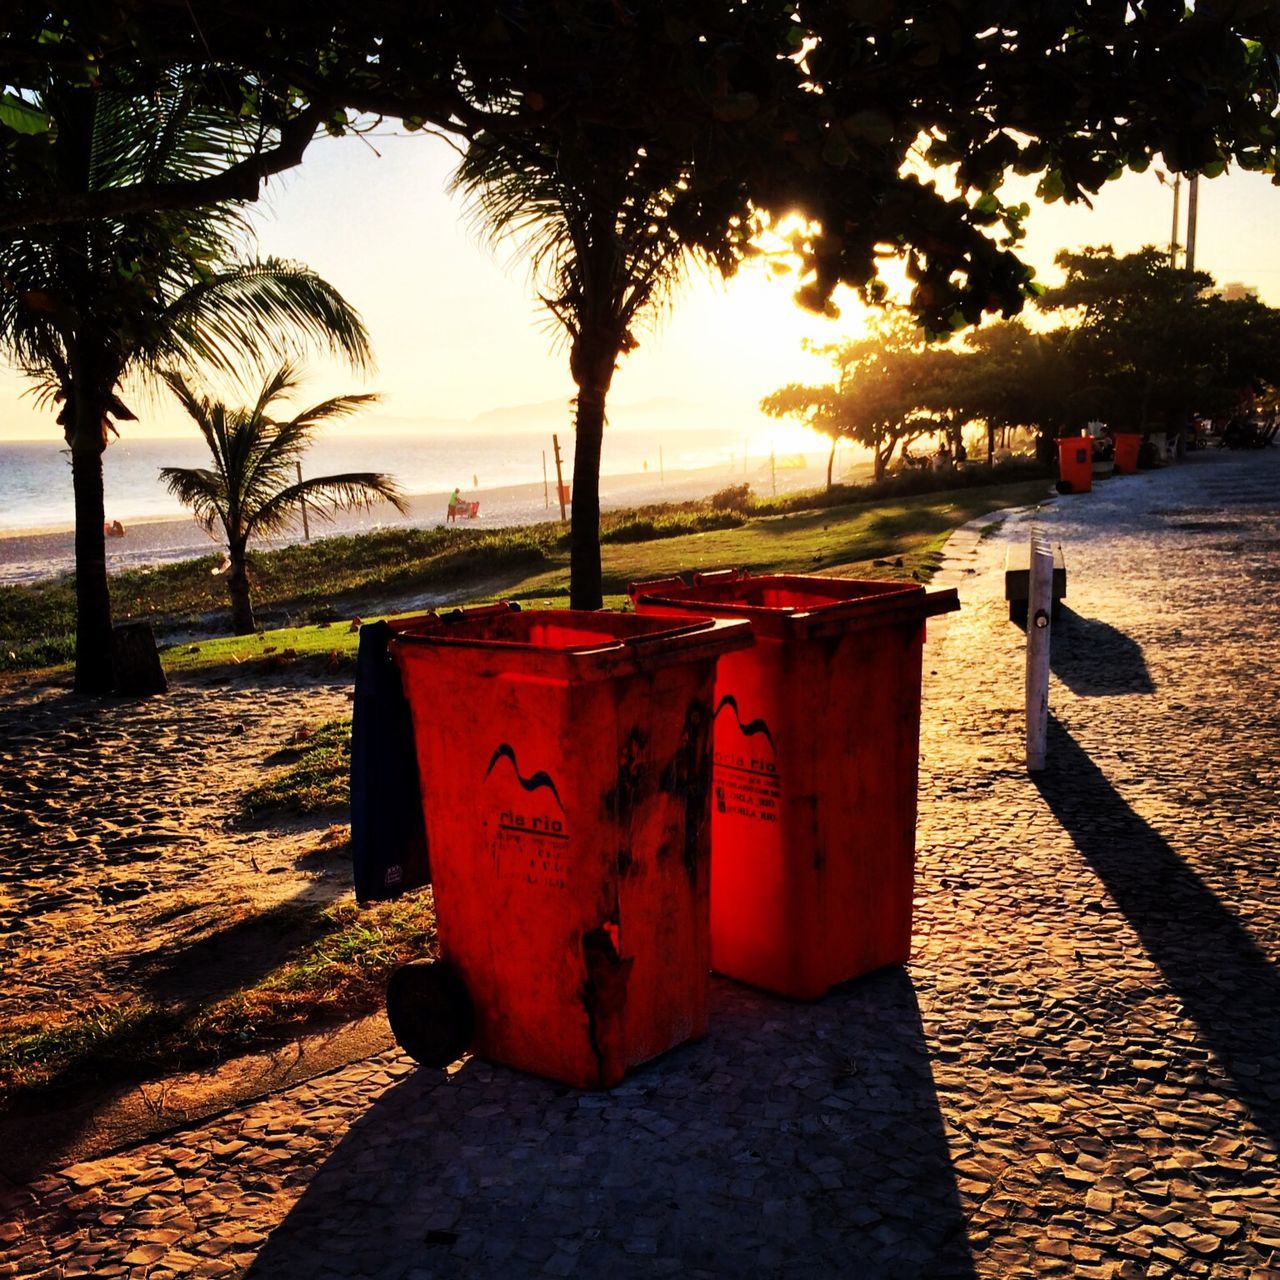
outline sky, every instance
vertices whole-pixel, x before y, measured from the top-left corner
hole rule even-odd
[[[446,184],[457,155],[437,137],[385,131],[371,138],[320,139],[311,146],[301,167],[273,180],[252,214],[259,252],[304,261],[331,282],[362,312],[370,333],[378,367],[367,379],[324,360],[312,360],[308,400],[354,391],[378,391],[382,399],[361,426],[428,431],[507,407],[563,400],[567,432],[572,387],[565,350],[549,329],[524,264],[509,247],[492,249]],[[765,447],[800,448],[802,437],[758,413],[759,398],[788,381],[824,381],[827,365],[801,349],[803,339],[829,343],[857,332],[861,324],[856,303],[835,322],[802,311],[790,300],[796,281],[753,266],[726,283],[703,273],[692,278],[618,369],[610,399],[610,426],[625,430],[629,419],[678,427],[706,424],[738,428]],[[1258,175],[1234,173],[1201,185],[1197,263],[1223,283],[1242,280],[1273,306],[1280,303],[1280,190]],[[1151,242],[1167,248],[1171,231],[1172,193],[1150,172],[1110,183],[1088,207],[1034,204],[1022,253],[1048,284],[1054,280],[1053,257],[1058,249],[1107,243],[1124,252]],[[16,373],[0,370],[0,439],[61,440],[51,413],[34,405]],[[126,428],[139,439],[191,434],[180,412],[163,396],[131,388],[125,399],[143,420]],[[1033,182],[1021,179],[1006,186],[1005,197],[1033,199]]]

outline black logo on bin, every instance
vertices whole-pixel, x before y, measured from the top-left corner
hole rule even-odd
[[[776,745],[766,721],[761,717],[744,724],[736,699],[733,695],[727,694],[721,698],[716,708],[713,719],[717,719],[723,710],[730,709],[741,733],[746,737],[762,734],[776,753]]]
[[[487,780],[501,760],[505,759],[509,761],[516,779],[523,790],[530,793],[542,789],[550,790],[562,813],[565,809],[554,781],[546,771],[538,771],[526,777],[521,771],[514,748],[504,742],[496,748],[484,775]]]

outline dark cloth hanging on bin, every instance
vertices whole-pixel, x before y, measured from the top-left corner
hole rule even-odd
[[[351,835],[354,890],[358,901],[391,899],[431,881],[413,729],[399,671],[387,648],[394,629],[384,621],[360,628],[351,745]]]

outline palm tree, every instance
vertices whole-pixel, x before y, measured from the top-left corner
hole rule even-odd
[[[369,361],[367,335],[357,314],[334,289],[304,266],[271,260],[232,266],[248,230],[238,207],[228,204],[192,210],[156,212],[56,226],[38,226],[0,239],[0,347],[61,406],[58,417],[70,450],[75,499],[77,628],[75,685],[82,692],[103,693],[112,689],[111,612],[105,560],[102,454],[118,423],[135,417],[119,396],[126,376],[199,361],[224,371],[288,356],[306,339],[345,356],[358,368]],[[46,116],[57,142],[38,151],[39,162],[7,164],[0,174],[0,198],[74,199],[87,193],[130,184],[181,180],[220,170],[230,157],[251,152],[258,141],[235,115],[175,72],[144,95],[52,82],[29,102]]]
[[[227,578],[235,634],[248,634],[256,630],[247,567],[247,548],[250,538],[279,532],[303,508],[325,520],[337,511],[387,500],[403,514],[406,509],[402,493],[390,476],[369,471],[295,480],[296,468],[312,443],[312,435],[321,424],[349,415],[378,397],[369,394],[334,397],[280,422],[269,416],[271,406],[300,385],[294,367],[287,362],[268,376],[253,406],[233,409],[220,402],[194,393],[179,373],[166,372],[163,377],[203,436],[212,454],[213,468],[161,468],[160,477],[209,532],[220,525],[227,545],[229,567]]]
[[[599,477],[607,394],[619,359],[638,345],[634,328],[649,310],[666,298],[696,256],[711,257],[691,247],[681,223],[696,215],[683,207],[693,203],[680,162],[658,157],[628,138],[603,131],[576,139],[534,134],[483,135],[473,141],[453,178],[453,188],[464,193],[495,244],[513,238],[530,259],[543,303],[568,340],[570,371],[576,386],[570,602],[574,608],[595,609],[603,604],[599,530]]]

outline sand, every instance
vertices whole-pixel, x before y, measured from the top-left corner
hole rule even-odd
[[[668,473],[663,477],[650,473],[601,477],[601,505],[605,510],[702,498],[732,484],[750,483],[755,494],[767,496],[775,490],[775,475],[766,459],[762,466],[754,459],[746,475],[720,467]],[[222,547],[190,518],[126,521],[126,535],[106,540],[108,569],[116,571],[218,553]],[[74,535],[70,529],[51,529],[0,535],[0,584],[38,581],[70,572],[74,566]],[[541,482],[503,488],[464,490],[463,498],[481,503],[477,519],[458,521],[461,527],[498,528],[559,519],[553,484],[546,496]],[[385,503],[369,512],[340,513],[333,522],[311,521],[311,537],[360,532],[407,523],[417,526],[432,526],[446,523],[447,492],[412,495],[408,517],[401,517]],[[776,468],[776,491],[780,494],[821,485],[825,480],[825,461],[811,455],[804,466]],[[303,541],[301,527],[286,536],[260,546],[274,546]]]
[[[350,713],[351,678],[318,679],[294,673],[245,673],[223,684],[206,677],[176,683],[168,694],[139,700],[89,699],[52,684],[10,679],[0,686],[0,892],[0,1032],[19,1018],[72,1013],[134,999],[183,1001],[218,993],[218,985],[270,967],[283,939],[249,924],[251,916],[281,903],[328,900],[350,892],[345,827],[329,832],[334,816],[251,827],[237,819],[238,797],[273,772],[268,760],[298,728]]]

